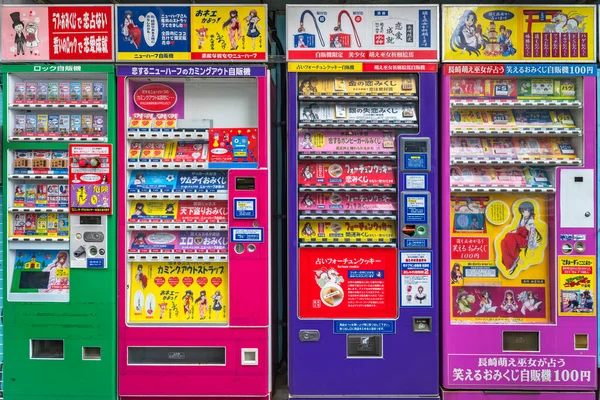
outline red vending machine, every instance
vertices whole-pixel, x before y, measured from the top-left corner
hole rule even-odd
[[[444,6],[444,71],[441,88],[441,158],[442,172],[441,191],[442,263],[442,376],[444,400],[596,399],[597,378],[597,315],[596,136],[597,132],[595,42],[596,6],[490,6]]]
[[[266,65],[267,20],[266,5],[240,5],[218,6],[204,4],[200,6],[117,6],[118,40],[118,62],[133,60],[141,64],[117,66],[119,100],[119,228],[119,394],[122,399],[221,398],[253,399],[270,398],[272,375],[271,329],[270,198],[270,76]]]

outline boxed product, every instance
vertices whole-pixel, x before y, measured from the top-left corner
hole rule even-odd
[[[47,207],[59,207],[59,185],[57,184],[49,184],[47,189],[48,193],[47,200]]]
[[[81,123],[82,123],[81,115],[75,114],[74,114],[70,116],[70,124],[69,133],[72,135],[80,135],[82,132],[82,127]]]
[[[81,83],[79,82],[70,82],[70,92],[69,98],[70,102],[80,102],[81,100]]]
[[[47,236],[54,237],[58,236],[58,214],[54,213],[49,213],[47,219]]]
[[[153,124],[152,127],[154,130],[160,130],[165,129],[167,120],[167,114],[165,113],[157,113]]]
[[[70,86],[69,82],[60,82],[59,85],[59,102],[64,103],[68,103],[70,98]]]
[[[28,173],[29,170],[31,170],[32,166],[33,151],[29,150],[21,150],[15,152],[15,157],[13,163],[14,173],[18,174],[21,173]]]
[[[29,113],[26,116],[25,128],[25,132],[29,134],[32,134],[37,132],[37,117],[35,114]]]
[[[337,122],[350,122],[357,121],[369,123],[375,123],[380,121],[400,124],[413,123],[417,123],[416,106],[414,103],[399,103],[380,105],[376,105],[356,103],[310,103],[302,102],[300,105],[300,120],[305,123],[314,122],[336,123]]]
[[[37,84],[34,82],[28,82],[24,85],[26,85],[26,101],[29,103],[33,103],[36,101],[37,95]]]
[[[37,96],[36,98],[38,102],[43,102],[43,103],[47,102],[48,98],[48,83],[46,82],[38,82],[37,85]]]
[[[46,207],[47,205],[47,195],[48,197],[47,188],[47,184],[36,184],[36,206],[39,207]]]
[[[24,207],[25,205],[25,184],[16,184],[14,193],[13,198],[13,207]]]
[[[70,131],[70,116],[68,115],[59,115],[59,133],[63,136],[68,136]]]
[[[22,135],[25,133],[26,123],[26,116],[23,114],[19,114],[15,116],[15,125],[13,131],[13,135],[18,136]]]
[[[82,82],[81,85],[81,99],[82,101],[87,103],[92,101],[92,94],[93,90],[92,83],[90,82]]]
[[[68,191],[68,186],[66,185],[59,185],[59,207],[67,207],[68,205],[69,196]]]
[[[54,173],[60,174],[64,174],[68,173],[68,151],[60,151],[56,150],[52,152],[51,168],[57,172]]]
[[[41,213],[37,215],[36,228],[36,235],[39,236],[47,236],[47,227],[48,215],[45,213]]]
[[[142,144],[142,148],[141,153],[139,157],[139,161],[144,162],[149,162],[151,159],[153,153],[154,147],[154,143],[152,142],[143,142]]]
[[[22,213],[15,213],[14,215],[13,228],[13,235],[16,236],[24,236],[25,234],[26,218],[26,214]]]
[[[139,129],[141,126],[141,120],[142,122],[143,114],[141,113],[134,113],[131,117],[129,123],[129,128],[132,129]]]
[[[142,147],[142,143],[140,142],[131,142],[129,152],[128,161],[131,162],[135,162],[139,161],[140,156]]]
[[[36,185],[34,184],[28,184],[24,186],[25,194],[25,201],[24,206],[27,207],[36,207],[37,197],[37,192]]]
[[[49,132],[48,129],[48,115],[46,114],[38,114],[37,117],[37,132],[40,134],[45,134]]]
[[[451,157],[481,157],[485,155],[482,147],[481,138],[466,138],[452,137],[451,140]]]
[[[524,78],[518,80],[518,99],[551,99],[572,100],[576,99],[576,88],[574,79],[538,78]]]
[[[57,115],[49,115],[48,118],[48,133],[52,133],[57,134],[59,131],[59,116]]]
[[[94,136],[103,136],[104,128],[104,117],[101,115],[94,115],[93,118],[93,123],[92,127]]]
[[[85,135],[91,135],[92,133],[92,116],[90,115],[82,115],[81,118],[81,133]]]
[[[517,98],[517,79],[494,79],[474,78],[456,77],[451,79],[450,88],[451,97],[458,98]]]
[[[15,83],[14,100],[15,103],[24,103],[26,99],[26,87],[25,83],[21,82],[17,82],[19,83]]]
[[[143,113],[140,125],[140,129],[143,130],[150,130],[154,116],[154,114],[150,113]]]
[[[173,130],[171,129],[176,129],[177,125],[178,114],[174,113],[169,113],[168,115],[167,113],[166,129]]]
[[[166,145],[164,153],[163,160],[165,162],[170,162],[174,161],[175,157],[176,157],[177,151],[178,142],[174,141],[168,141],[170,142],[166,142]]]
[[[58,213],[58,236],[68,236],[69,234],[69,214],[64,213],[60,213],[59,215]]]
[[[93,85],[93,101],[96,103],[101,103],[103,100],[104,83],[102,82],[94,82]]]
[[[37,226],[37,215],[34,213],[27,213],[26,215],[25,230],[25,235],[28,236],[33,236],[36,234]]]
[[[164,142],[155,142],[154,145],[152,154],[151,159],[151,161],[156,162],[162,162],[165,155],[165,151],[166,143]]]
[[[33,170],[49,170],[51,167],[51,161],[53,152],[48,150],[34,150],[33,153],[32,164]]]
[[[59,84],[56,82],[52,82],[48,83],[48,101],[53,103],[58,102],[59,98]]]
[[[206,162],[208,155],[208,145],[206,144],[195,142],[178,142],[176,154],[174,160],[176,162]]]
[[[482,145],[483,150],[486,157],[492,158],[511,159],[515,157],[516,153],[511,138],[485,138],[481,139]]]

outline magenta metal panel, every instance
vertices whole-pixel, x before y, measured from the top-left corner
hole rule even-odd
[[[596,400],[596,395],[592,392],[513,392],[513,393],[473,391],[474,392],[462,391],[442,391],[442,399],[445,400],[566,400]]]
[[[442,213],[441,232],[442,258],[441,262],[442,278],[442,341],[442,386],[447,389],[498,390],[566,390],[591,391],[597,388],[597,317],[585,316],[557,316],[557,286],[558,239],[561,234],[587,234],[587,249],[578,255],[596,256],[595,236],[596,228],[559,229],[560,183],[557,177],[555,201],[554,218],[549,218],[549,234],[554,237],[550,242],[550,255],[552,259],[550,277],[552,324],[451,324],[450,281],[450,240],[451,222],[448,204],[450,197],[450,77],[443,74],[441,89],[441,176],[447,177],[441,180]],[[596,170],[596,77],[585,76],[583,80],[583,110],[584,120],[583,167],[556,167],[558,178],[560,169],[583,168]],[[503,352],[502,331],[538,331],[540,335],[540,352]],[[478,399],[506,400],[519,399],[552,399],[567,395],[563,393],[546,393],[535,395],[506,395],[478,392],[444,392],[444,398],[465,400]],[[588,350],[574,349],[574,334],[588,334]],[[589,392],[560,398],[577,399],[591,399]]]

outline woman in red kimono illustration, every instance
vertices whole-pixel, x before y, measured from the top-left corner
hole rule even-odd
[[[525,201],[519,205],[518,210],[521,216],[516,229],[507,233],[501,242],[501,248],[502,262],[510,275],[514,273],[521,259],[521,251],[524,251],[523,255],[526,256],[528,251],[537,249],[543,238],[541,234],[537,231],[535,223],[535,211],[534,206],[530,201]]]

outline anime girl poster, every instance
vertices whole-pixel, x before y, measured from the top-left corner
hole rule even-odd
[[[516,279],[521,272],[542,263],[547,262],[548,227],[545,221],[547,217],[545,210],[537,200],[530,198],[523,198],[515,201],[512,205],[512,219],[495,238],[494,243],[498,271],[507,279]]]
[[[2,60],[22,61],[37,60],[47,60],[50,58],[48,37],[49,33],[48,20],[48,7],[34,7],[21,6],[17,7],[4,7],[2,14],[2,35],[3,39],[2,48]]]

